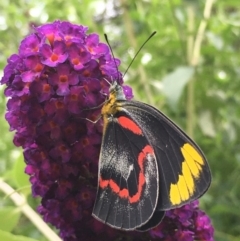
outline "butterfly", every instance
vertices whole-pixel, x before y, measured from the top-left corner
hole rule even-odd
[[[210,185],[211,181],[211,172],[207,161],[201,149],[175,124],[170,119],[157,109],[145,103],[126,99],[124,93],[123,88],[117,80],[110,86],[108,99],[104,103],[101,110],[101,115],[103,119],[103,136],[99,161],[98,180],[98,187],[92,215],[98,220],[114,228],[128,231],[129,230],[146,231],[158,225],[162,220],[166,211],[172,209],[177,208],[199,198],[206,192]],[[144,45],[156,32],[154,32],[145,42],[134,57],[134,59]]]
[[[160,223],[166,210],[176,208],[197,199],[205,193],[209,186],[211,181],[211,173],[206,158],[198,146],[175,124],[167,117],[157,109],[147,104],[136,101],[129,101],[125,98],[122,86],[115,81],[111,87],[109,97],[102,107],[101,113],[103,120],[103,135],[100,155],[98,179],[98,188],[93,213],[94,217],[112,227],[124,230],[132,230],[145,231],[154,227]]]

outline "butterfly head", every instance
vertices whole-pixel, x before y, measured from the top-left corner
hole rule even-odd
[[[117,81],[114,81],[112,85],[111,85],[109,89],[110,95],[110,96],[114,96],[115,100],[126,100],[125,94],[124,93],[123,88],[120,84],[119,85]]]

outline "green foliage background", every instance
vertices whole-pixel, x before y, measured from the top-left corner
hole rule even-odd
[[[94,0],[90,1],[70,0],[34,0],[30,1],[24,0],[17,1],[11,0],[0,1],[0,78],[8,57],[12,54],[16,53],[20,42],[31,30],[32,24],[38,25],[59,19],[89,26],[89,33],[96,32],[101,36],[101,41],[105,42],[103,34],[107,33],[116,57],[122,60],[121,69],[124,73],[134,54],[151,33],[156,30],[157,34],[148,42],[127,73],[125,79],[127,84],[133,87],[135,99],[146,102],[160,109],[183,128],[194,138],[206,155],[211,167],[213,178],[212,184],[209,190],[201,199],[201,205],[211,218],[215,228],[215,240],[222,241],[235,241],[240,240],[240,145],[239,137],[240,133],[240,15],[239,0],[160,0],[142,0],[136,1],[128,0]],[[28,178],[24,173],[24,164],[21,150],[14,147],[12,143],[13,133],[9,133],[9,128],[4,118],[6,100],[3,95],[3,87],[0,86],[0,123],[1,127],[0,146],[0,178],[16,190],[20,190],[25,196],[30,206],[35,209],[40,200],[31,198]],[[38,227],[23,214],[21,208],[17,208],[0,186],[0,240],[52,240],[43,236]]]

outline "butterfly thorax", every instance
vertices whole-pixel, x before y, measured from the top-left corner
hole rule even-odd
[[[110,87],[109,91],[110,91],[109,97],[108,99],[103,106],[101,112],[102,118],[103,116],[104,126],[105,126],[110,118],[114,118],[113,117],[117,112],[121,110],[121,104],[118,102],[121,100],[126,100],[123,90],[122,86],[121,86],[115,81]]]
[[[121,86],[116,82],[114,82],[111,86],[109,90],[110,92],[109,97],[105,104],[104,104],[102,108],[101,113],[103,117],[106,116],[110,116],[114,115],[118,110],[119,112],[119,105],[117,102],[121,100],[126,100],[123,90],[122,86]]]

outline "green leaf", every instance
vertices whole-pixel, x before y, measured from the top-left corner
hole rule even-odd
[[[203,133],[207,136],[211,137],[215,137],[216,133],[212,118],[211,112],[209,111],[201,111],[203,112],[199,115],[198,122]]]
[[[166,97],[169,104],[171,108],[175,109],[178,102],[183,92],[184,88],[189,81],[192,77],[194,73],[194,69],[193,67],[185,66],[179,66],[181,67],[177,67],[174,71],[167,75],[162,79],[162,89],[163,93]]]
[[[0,230],[0,240],[5,241],[38,241],[35,239],[29,238],[24,236],[16,235],[14,235],[8,232]]]
[[[0,229],[6,231],[11,231],[15,227],[18,222],[21,215],[21,214],[17,208],[15,207],[6,206],[0,209]],[[0,240],[4,240],[6,239],[1,239],[0,237]]]

